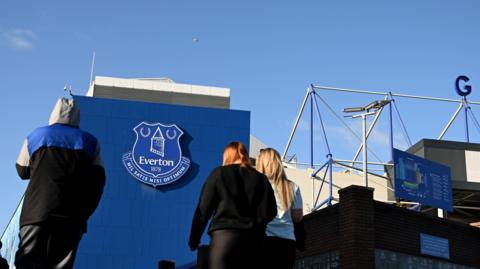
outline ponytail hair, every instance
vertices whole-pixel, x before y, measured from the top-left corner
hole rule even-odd
[[[239,164],[243,167],[251,167],[250,159],[248,153],[244,144],[240,142],[237,141],[229,143],[224,150],[223,157],[223,165],[238,164]]]

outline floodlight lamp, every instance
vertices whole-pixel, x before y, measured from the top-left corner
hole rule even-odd
[[[364,107],[352,107],[350,108],[345,108],[344,107],[343,112],[348,113],[362,112],[366,110],[365,109]]]
[[[364,109],[368,112],[369,110],[376,109],[376,110],[381,108],[390,103],[392,101],[388,100],[376,100],[367,105]]]

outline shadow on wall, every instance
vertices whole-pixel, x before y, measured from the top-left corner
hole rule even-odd
[[[190,147],[191,142],[193,141],[193,137],[189,133],[184,130],[182,130],[184,133],[180,142],[181,149],[183,154],[182,155],[190,159],[190,166],[188,170],[181,179],[176,181],[171,184],[156,187],[157,190],[164,192],[172,191],[183,187],[187,185],[195,179],[198,174],[199,170],[199,165],[192,161]]]

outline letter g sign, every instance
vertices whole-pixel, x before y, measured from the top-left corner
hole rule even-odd
[[[469,78],[466,76],[462,75],[458,77],[457,78],[455,82],[455,86],[457,94],[464,97],[470,94],[472,90],[472,88],[470,85],[466,85],[462,88],[464,89],[460,89],[460,81],[467,82],[469,81]]]

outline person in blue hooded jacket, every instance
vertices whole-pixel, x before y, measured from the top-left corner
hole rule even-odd
[[[30,268],[72,268],[79,243],[87,228],[87,220],[97,207],[100,200],[105,182],[105,173],[100,153],[100,147],[96,138],[91,134],[79,128],[80,112],[74,100],[62,98],[57,101],[51,115],[48,126],[38,128],[29,134],[23,145],[16,163],[16,169],[21,179],[30,179],[24,197],[20,220],[19,246],[15,258],[15,265],[17,269]]]

